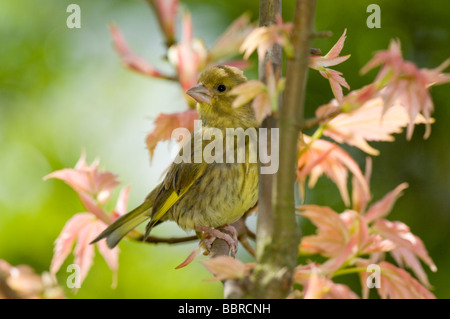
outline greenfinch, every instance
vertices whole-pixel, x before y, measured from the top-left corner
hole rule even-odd
[[[213,162],[199,161],[194,160],[195,151],[194,147],[196,134],[205,134],[211,129],[220,130],[223,134],[206,141],[202,139],[201,146],[203,150],[216,139],[221,137],[223,145],[230,145],[237,151],[237,143],[230,143],[226,137],[226,129],[256,129],[258,125],[252,108],[249,103],[236,108],[232,106],[235,96],[228,94],[234,87],[247,81],[241,70],[230,66],[215,66],[206,70],[201,74],[197,85],[185,92],[197,101],[197,111],[202,124],[200,132],[193,132],[188,140],[192,151],[188,161],[172,162],[162,182],[152,190],[141,205],[117,219],[96,238],[93,243],[105,238],[108,246],[112,249],[129,232],[143,222],[149,220],[146,229],[146,237],[155,225],[167,220],[175,221],[182,229],[204,232],[209,239],[209,248],[214,238],[222,238],[229,244],[231,253],[234,257],[237,247],[237,235],[229,225],[241,218],[244,213],[255,205],[258,199],[258,161],[250,161],[250,138],[245,140],[245,161],[226,161],[225,154],[222,161]],[[221,230],[228,230],[232,235]]]

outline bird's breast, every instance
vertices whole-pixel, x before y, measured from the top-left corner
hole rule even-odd
[[[256,204],[258,196],[258,167],[257,163],[223,163],[221,164],[209,164],[204,174],[176,204],[172,208],[169,213],[169,218],[177,222],[180,227],[186,230],[193,229],[198,225],[209,227],[219,227],[233,222],[239,219],[245,212]]]

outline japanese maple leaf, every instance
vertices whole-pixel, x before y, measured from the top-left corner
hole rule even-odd
[[[426,275],[420,263],[419,259],[423,260],[430,268],[433,272],[437,271],[437,268],[427,251],[421,239],[417,236],[413,234],[408,226],[401,222],[393,222],[382,219],[389,214],[398,198],[408,186],[405,182],[387,194],[381,199],[371,205],[366,212],[362,212],[362,218],[368,226],[370,224],[370,238],[368,238],[366,245],[363,249],[364,252],[371,253],[378,251],[390,252],[400,266],[406,266],[411,268],[423,284],[428,287],[430,286]]]
[[[85,152],[82,152],[81,156],[77,163],[73,169],[69,168],[64,169],[53,172],[45,176],[44,180],[51,178],[56,178],[64,181],[76,191],[85,207],[98,218],[107,223],[111,222],[111,219],[104,212],[101,207],[108,201],[114,189],[120,184],[117,180],[117,175],[110,172],[100,172],[98,169],[99,161],[97,158],[90,166],[86,162]]]
[[[348,207],[350,204],[350,200],[347,185],[349,171],[353,174],[366,194],[370,194],[369,187],[358,165],[350,155],[336,144],[330,142],[322,139],[312,140],[308,135],[303,135],[304,144],[300,148],[300,153],[297,166],[297,179],[302,189],[307,176],[309,175],[309,180],[308,185],[311,189],[315,185],[318,179],[322,174],[326,174],[337,186],[344,202]]]
[[[171,46],[168,51],[168,56],[169,60],[175,67],[177,69],[178,79],[183,90],[185,91],[197,84],[198,75],[199,71],[205,67],[207,59],[207,50],[203,42],[193,37],[193,27],[190,13],[186,12],[183,14],[182,25],[182,33],[180,43]]]
[[[310,59],[309,66],[313,69],[318,70],[323,77],[329,80],[333,94],[339,103],[342,103],[343,95],[342,86],[350,90],[350,87],[346,81],[342,76],[342,73],[335,70],[329,68],[330,66],[334,66],[339,64],[347,60],[351,55],[339,56],[339,55],[343,48],[346,37],[346,28],[344,32],[340,38],[328,53],[324,56],[311,56]]]
[[[118,27],[114,24],[110,24],[109,28],[113,41],[115,48],[121,59],[123,65],[128,68],[141,74],[146,75],[152,77],[160,78],[164,78],[168,77],[147,61],[132,51],[129,47],[124,37]]]
[[[327,257],[334,257],[339,254],[339,253],[350,239],[351,235],[347,227],[341,219],[339,214],[328,207],[324,207],[313,205],[304,205],[297,208],[298,210],[302,211],[300,215],[309,219],[317,228],[316,235],[304,236],[301,241],[299,249],[300,253],[304,253],[313,254],[320,253]]]
[[[146,141],[147,147],[150,153],[150,158],[153,158],[154,151],[157,145],[161,141],[170,140],[172,137],[172,133],[174,129],[181,128],[185,128],[192,132],[194,128],[194,122],[198,117],[197,110],[188,110],[186,111],[177,113],[167,114],[162,113],[158,115],[154,122],[155,127],[147,136]]]
[[[211,62],[216,62],[233,56],[237,54],[242,44],[245,39],[254,28],[254,24],[250,24],[250,19],[249,14],[245,13],[232,22],[232,23],[225,31],[216,41],[213,45],[208,51],[208,60]],[[247,66],[247,63],[243,64]]]
[[[402,132],[403,127],[407,126],[410,121],[409,116],[404,107],[401,103],[396,103],[384,112],[385,105],[382,97],[376,97],[367,101],[361,106],[348,113],[342,113],[323,123],[324,127],[323,134],[331,138],[339,143],[346,143],[356,147],[371,155],[378,155],[379,151],[370,146],[367,141],[394,141],[393,133],[398,133]],[[418,124],[427,122],[425,118],[418,113],[413,123]],[[319,107],[319,111],[323,111]]]
[[[256,50],[260,61],[264,59],[266,53],[274,44],[278,44],[282,47],[288,55],[292,55],[292,45],[289,40],[292,29],[292,23],[284,23],[279,16],[276,23],[266,26],[262,26],[254,29],[245,39],[240,47],[240,51],[244,53],[244,59],[248,59],[252,53]]]
[[[382,299],[435,299],[436,297],[428,290],[423,286],[405,270],[395,266],[388,262],[382,261],[377,264],[380,268],[380,288],[376,288]],[[361,285],[363,290],[363,298],[368,298],[369,293],[369,289],[367,285],[367,280],[370,273],[363,271],[358,274],[360,274]],[[366,260],[360,259],[356,262],[358,267],[367,267],[371,263]]]
[[[232,107],[239,107],[252,101],[252,106],[258,123],[262,123],[263,120],[274,111],[278,110],[278,101],[280,92],[282,92],[284,88],[285,79],[275,75],[272,65],[269,61],[266,64],[266,84],[258,80],[251,80],[237,86],[230,91],[229,94],[237,96],[233,103]]]
[[[255,266],[255,263],[251,263],[245,264],[239,260],[228,256],[219,256],[207,259],[202,261],[203,265],[214,275],[214,278],[208,281],[214,281],[230,279],[239,278],[243,278],[249,274],[251,269]]]
[[[384,108],[384,113],[396,103],[400,103],[406,109],[409,116],[409,121],[407,131],[407,138],[411,139],[416,118],[419,113],[423,115],[426,121],[426,126],[425,139],[429,136],[431,131],[430,120],[434,107],[429,91],[429,88],[434,85],[450,82],[450,74],[441,73],[450,65],[450,58],[435,69],[419,69],[414,63],[404,60],[402,56],[400,41],[396,40],[391,40],[388,50],[378,52],[361,70],[363,74],[380,65],[382,66],[376,78],[378,85],[385,88],[380,94],[385,103]]]
[[[304,286],[303,293],[303,298],[306,299],[359,299],[359,296],[351,290],[348,286],[341,284],[334,283],[333,281],[322,275],[320,275],[318,270],[312,272],[312,273],[308,279],[301,284]]]
[[[166,75],[154,66],[131,50],[128,45],[124,37],[118,27],[114,24],[109,24],[110,31],[116,50],[121,58],[122,63],[128,68],[144,75],[160,78],[170,78],[170,76]],[[179,0],[146,0],[153,8],[155,12],[157,20],[164,35],[165,36],[167,45],[172,45],[175,41],[175,33],[176,21],[179,4]]]
[[[56,274],[65,260],[73,248],[74,260],[74,264],[78,265],[80,270],[80,276],[79,280],[80,284],[84,281],[93,263],[94,253],[94,246],[97,246],[98,250],[105,260],[108,266],[113,272],[113,287],[117,282],[118,260],[118,247],[111,249],[108,248],[105,241],[100,241],[93,245],[89,243],[96,238],[108,225],[91,213],[86,212],[75,214],[72,218],[67,221],[60,234],[57,238],[55,242],[54,254],[51,262],[50,273],[54,275]],[[114,213],[117,217],[126,213],[126,203],[128,199],[129,188],[125,187],[120,193]]]
[[[56,274],[72,249],[75,257],[74,264],[78,265],[80,270],[80,283],[84,280],[93,263],[94,251],[94,246],[89,243],[110,224],[115,219],[128,211],[126,207],[130,188],[128,187],[123,188],[119,195],[115,208],[110,215],[104,209],[104,205],[109,199],[114,188],[119,184],[115,175],[109,172],[101,172],[98,170],[99,160],[95,160],[91,165],[86,164],[85,153],[83,152],[74,169],[64,169],[56,171],[44,177],[44,179],[55,178],[63,180],[77,192],[87,211],[82,213],[75,214],[65,225],[55,242],[54,254],[51,262],[50,271],[51,274]],[[118,266],[118,248],[109,249],[104,241],[95,243],[113,273],[113,284],[115,286]],[[73,247],[76,241],[75,249]]]
[[[167,44],[169,45],[175,42],[175,35],[176,21],[179,5],[179,0],[146,0],[153,8],[156,14],[158,21],[160,27],[166,39]]]
[[[433,272],[437,271],[437,268],[433,261],[430,257],[421,239],[412,233],[407,225],[399,221],[393,222],[385,220],[377,220],[373,226],[373,230],[378,234],[394,243],[396,248],[391,253],[396,260],[400,265],[404,264],[411,267],[425,285],[430,286],[427,277],[420,264],[418,258],[422,259],[430,268]]]

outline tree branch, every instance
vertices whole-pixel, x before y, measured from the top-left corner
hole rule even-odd
[[[258,206],[257,233],[256,252],[257,260],[260,261],[264,253],[265,244],[262,243],[262,239],[270,237],[273,223],[272,216],[272,201],[273,175],[267,174],[259,174],[259,195]],[[268,26],[277,23],[277,16],[281,16],[281,0],[260,0],[259,5],[259,22],[260,26]],[[259,80],[265,82],[266,80],[266,64],[268,60],[271,63],[273,68],[274,74],[281,74],[282,62],[282,49],[280,45],[274,44],[267,52],[264,58],[259,65]],[[271,129],[277,127],[277,123],[274,115],[267,116],[261,125],[262,128],[267,128],[268,135],[266,144],[268,149],[272,149],[271,136]]]
[[[184,237],[174,237],[164,238],[153,236],[147,236],[144,241],[145,236],[141,233],[137,231],[134,231],[127,236],[131,240],[154,244],[164,243],[169,244],[175,244],[187,242],[194,241],[199,239],[197,235],[188,236]],[[248,238],[255,239],[255,235],[252,231],[247,228],[245,223],[246,215],[244,215],[241,219],[236,222],[232,224],[235,228],[238,233],[238,238],[244,248],[253,256],[256,256],[253,248],[248,241]],[[213,242],[218,244],[213,244],[211,250],[211,256],[228,255],[230,248],[226,242],[221,239],[217,239]]]
[[[280,141],[283,141],[283,147],[279,149],[279,171],[274,175],[273,184],[269,193],[259,192],[272,200],[271,206],[259,205],[257,240],[257,264],[252,275],[251,297],[262,298],[286,298],[292,286],[292,273],[297,261],[298,242],[300,238],[300,234],[295,217],[294,193],[296,154],[299,129],[303,122],[304,100],[310,52],[310,46],[313,33],[313,25],[315,10],[315,0],[297,0],[291,41],[294,47],[294,56],[287,60],[286,86],[279,112],[278,122],[280,133]],[[267,188],[263,183],[261,190]],[[266,2],[271,1],[261,1],[260,4]],[[267,220],[259,221],[263,218]],[[280,14],[275,12],[271,14]]]
[[[150,236],[149,236],[144,240],[144,235],[141,234],[138,238],[132,238],[138,241],[142,241],[148,243],[161,243],[174,244],[198,240],[198,238],[196,235],[184,237],[161,238],[160,237]]]
[[[319,125],[323,122],[325,122],[333,118],[342,113],[342,108],[340,107],[328,114],[326,114],[320,117],[317,117],[304,120],[303,122],[299,124],[299,129],[302,130],[309,129],[315,127]]]

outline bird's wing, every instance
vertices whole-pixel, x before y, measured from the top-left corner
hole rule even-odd
[[[172,163],[162,183],[161,183],[154,199],[152,218],[147,228],[147,235],[150,230],[169,210],[191,187],[195,182],[199,180],[204,173],[207,165],[204,163],[194,163],[194,146],[192,133],[191,138],[191,163]]]
[[[202,176],[205,169],[205,166],[193,163],[194,164],[186,163],[181,163],[179,164],[172,164],[163,182],[160,186],[154,202],[152,218],[147,228],[147,235],[150,230],[169,210],[191,187]]]

